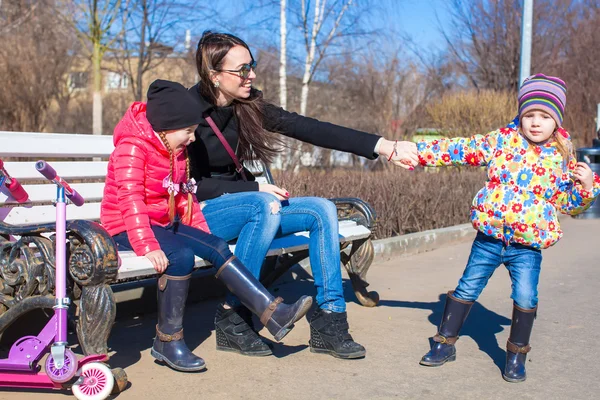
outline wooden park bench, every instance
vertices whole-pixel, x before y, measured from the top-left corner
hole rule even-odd
[[[108,337],[116,315],[116,306],[111,284],[147,279],[156,275],[150,261],[129,251],[118,252],[123,264],[119,267],[116,247],[112,239],[98,223],[108,158],[114,148],[112,136],[10,132],[0,131],[0,158],[9,174],[20,181],[29,195],[29,201],[24,204],[17,203],[3,185],[0,189],[0,334],[22,315],[37,308],[52,308],[54,291],[53,287],[55,211],[52,203],[56,196],[56,187],[44,179],[34,168],[35,160],[44,159],[83,196],[86,202],[82,207],[67,206],[68,225],[67,230],[68,245],[69,293],[73,300],[78,300],[75,324],[79,341],[84,354],[106,354]],[[367,291],[366,275],[375,255],[370,238],[375,221],[374,211],[365,201],[352,198],[332,199],[338,210],[342,262],[350,276],[353,288],[360,303],[372,307],[378,303],[378,293]],[[276,239],[270,248],[261,280],[267,286],[271,284],[292,266],[308,256],[308,233],[304,232]],[[267,167],[257,171],[257,179],[273,184],[272,177]],[[197,257],[196,268],[206,268],[208,263]]]

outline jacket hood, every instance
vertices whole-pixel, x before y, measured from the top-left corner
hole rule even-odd
[[[168,151],[155,133],[146,116],[146,103],[142,102],[133,102],[130,106],[121,120],[115,127],[113,141],[115,147],[123,140],[131,138],[137,138],[152,144],[154,147],[162,153],[168,155]]]

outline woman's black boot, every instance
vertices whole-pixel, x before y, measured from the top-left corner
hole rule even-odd
[[[310,331],[311,335],[310,342],[310,351],[314,353],[326,353],[338,358],[347,359],[352,359],[365,357],[366,351],[363,346],[355,342],[349,332],[349,326],[346,312],[335,312],[319,309],[315,311],[310,319]]]
[[[183,339],[183,330],[182,326],[191,275],[183,276],[170,276],[163,274],[158,281],[158,323],[156,327],[156,336],[151,351],[151,355],[158,360],[165,363],[173,369],[186,372],[199,371],[206,369],[205,361],[191,352]]]
[[[217,350],[233,352],[249,356],[265,356],[273,354],[270,348],[252,327],[251,314],[247,308],[243,306],[236,308],[225,309],[221,303],[218,305],[215,317],[215,330],[216,334]]]
[[[454,291],[449,291],[447,296],[443,315],[438,332],[433,338],[434,344],[429,352],[422,357],[420,364],[426,366],[440,366],[447,362],[456,360],[456,353],[455,344],[458,339],[458,334],[463,325],[474,302],[470,302],[459,299],[453,296]]]
[[[219,268],[215,276],[223,282],[232,293],[236,295],[241,302],[251,311],[259,317],[261,322],[269,331],[274,337],[276,341],[280,341],[293,327],[295,322],[303,317],[308,311],[312,304],[312,298],[309,296],[302,296],[296,303],[289,305],[284,303],[281,297],[274,298],[268,291],[246,268],[234,255],[224,264]]]
[[[515,304],[513,307],[513,312],[510,336],[507,342],[507,356],[505,370],[502,377],[507,381],[514,383],[521,382],[526,380],[526,366],[527,354],[531,349],[529,342],[534,320],[536,316],[537,307],[533,309],[524,309],[519,307]]]

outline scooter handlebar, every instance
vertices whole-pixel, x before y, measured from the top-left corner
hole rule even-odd
[[[17,202],[22,203],[23,203],[27,202],[29,198],[27,193],[20,183],[15,179],[11,177],[11,181],[8,185],[7,183],[6,186],[11,194]]]
[[[53,167],[43,160],[39,160],[35,165],[36,169],[45,177],[61,186],[65,189],[65,194],[70,200],[73,204],[79,207],[83,205],[85,201],[83,197],[77,192],[69,186],[70,185],[59,176],[57,174]]]

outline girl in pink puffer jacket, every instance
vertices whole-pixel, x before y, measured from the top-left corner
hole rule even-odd
[[[183,318],[191,274],[197,256],[211,263],[216,268],[216,277],[222,280],[231,292],[235,293],[246,307],[256,314],[276,340],[281,340],[291,329],[296,321],[304,316],[312,304],[312,298],[305,295],[292,305],[283,304],[281,298],[274,298],[231,252],[226,242],[210,233],[195,196],[195,182],[191,178],[186,146],[195,140],[194,132],[202,118],[196,99],[181,84],[157,79],[149,88],[147,104],[139,102],[133,103],[115,129],[114,138],[115,149],[110,158],[101,210],[101,222],[113,237],[119,250],[132,250],[138,255],[148,258],[158,274],[158,322],[151,355],[177,371],[199,371],[205,369],[205,362],[190,351],[183,339]]]

